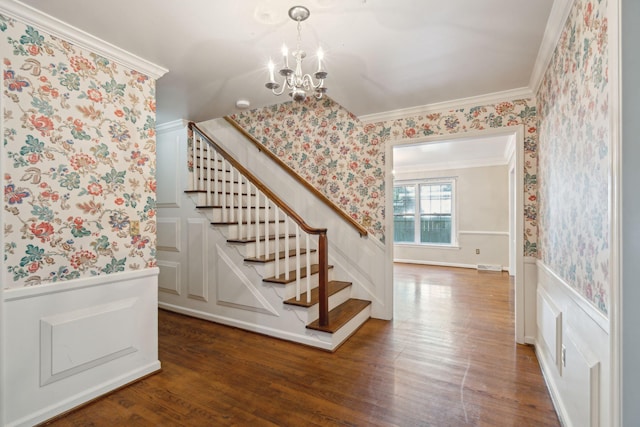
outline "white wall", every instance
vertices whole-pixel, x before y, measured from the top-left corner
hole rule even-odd
[[[395,175],[396,181],[445,177],[456,177],[455,191],[458,237],[458,247],[443,247],[407,244],[394,244],[394,257],[396,261],[424,263],[475,268],[479,264],[497,265],[505,269],[509,267],[509,188],[507,165],[490,166],[443,170],[439,171],[407,172],[396,170]],[[480,254],[476,254],[476,249],[480,249]]]

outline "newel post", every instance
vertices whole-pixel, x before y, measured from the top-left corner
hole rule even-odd
[[[329,322],[328,293],[328,242],[326,232],[325,231],[319,235],[318,251],[319,253],[319,322],[320,326],[327,326]]]

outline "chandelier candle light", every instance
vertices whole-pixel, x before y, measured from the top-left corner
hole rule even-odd
[[[295,70],[289,67],[289,52],[287,46],[283,44],[282,48],[283,66],[278,73],[285,78],[281,84],[275,81],[275,64],[270,60],[268,64],[269,74],[269,81],[265,84],[266,88],[271,90],[273,94],[279,96],[287,90],[294,101],[299,102],[303,102],[307,97],[307,92],[313,91],[316,98],[320,99],[327,90],[324,86],[324,79],[328,76],[323,64],[324,54],[320,47],[317,52],[318,68],[314,75],[316,83],[311,75],[302,73],[302,62],[307,53],[300,48],[301,36],[301,22],[307,19],[310,14],[309,10],[303,6],[295,6],[288,10],[289,17],[293,20],[297,22],[297,43],[296,50],[291,53],[295,61]]]

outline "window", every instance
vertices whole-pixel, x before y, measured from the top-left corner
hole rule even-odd
[[[456,241],[454,234],[455,230],[453,218],[454,210],[454,192],[455,182],[452,178],[447,180],[412,182],[395,185],[393,202],[394,214],[394,243],[411,243],[445,245],[454,245]]]

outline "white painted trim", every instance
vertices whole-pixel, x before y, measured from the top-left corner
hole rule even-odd
[[[566,22],[573,4],[575,0],[554,0],[539,50],[530,78],[529,87],[532,92],[536,94],[556,48],[558,41]]]
[[[394,177],[392,172],[393,168],[393,147],[398,146],[445,140],[468,139],[476,137],[483,137],[499,135],[515,135],[515,162],[516,210],[515,214],[516,220],[515,228],[516,240],[516,256],[514,278],[516,299],[515,322],[515,337],[517,343],[525,343],[525,307],[524,233],[524,125],[518,125],[474,131],[470,131],[456,134],[436,135],[412,139],[411,141],[401,140],[392,140],[385,144],[385,194],[393,194]],[[388,258],[386,267],[389,272],[387,276],[387,298],[392,298],[387,300],[392,302],[393,288],[393,270],[394,250],[393,237],[393,215],[386,215],[385,219],[386,241]],[[385,197],[385,212],[393,212],[392,197]]]
[[[487,105],[508,100],[533,98],[534,94],[528,87],[524,87],[477,96],[437,103],[378,113],[360,116],[359,119],[362,123],[369,123],[380,122],[414,116],[431,112],[453,109],[459,109],[463,107],[472,106]]]
[[[509,161],[508,157],[496,157],[492,158],[477,159],[462,161],[453,161],[427,165],[418,169],[400,168],[394,170],[395,174],[412,174],[428,171],[434,171],[456,169],[462,169],[486,167],[508,165]],[[507,144],[508,147],[513,144]]]
[[[311,335],[296,334],[254,323],[249,323],[236,319],[210,313],[190,308],[175,305],[163,302],[159,302],[159,308],[165,309],[174,312],[210,321],[224,325],[236,327],[245,330],[259,333],[289,341],[291,341],[327,350],[332,350],[332,343],[327,341],[320,340],[317,336]]]
[[[6,404],[7,388],[7,384],[5,384],[6,372],[6,366],[5,340],[6,334],[5,330],[7,323],[5,313],[6,310],[4,300],[5,287],[9,282],[7,269],[5,265],[3,256],[3,261],[0,268],[0,425],[5,425]],[[5,235],[4,231],[5,217],[5,208],[0,211],[0,247],[4,252],[5,244]],[[0,176],[5,177],[5,159],[7,159],[4,144],[0,144]],[[5,42],[0,45],[0,55],[3,59],[8,56],[6,52],[8,48]],[[4,107],[5,99],[4,91],[0,91],[0,111],[5,111]],[[0,119],[0,134],[4,135],[5,125],[5,121]]]
[[[610,195],[610,289],[609,311],[610,333],[610,367],[609,371],[610,387],[609,393],[610,411],[610,426],[618,426],[622,424],[622,384],[623,380],[622,350],[623,346],[622,331],[622,241],[623,237],[621,220],[622,214],[622,80],[621,6],[620,0],[613,0],[608,2],[608,11],[609,77],[610,92],[609,105],[610,129],[610,183],[609,187]]]
[[[509,236],[509,232],[507,231],[489,231],[477,230],[473,231],[469,230],[462,230],[458,232],[459,234],[474,235],[494,235],[505,236]]]
[[[38,297],[51,294],[70,291],[85,288],[99,286],[103,286],[107,284],[139,279],[152,276],[157,276],[159,273],[159,267],[155,267],[146,269],[88,277],[77,279],[27,287],[5,289],[3,302],[6,302],[21,299]]]
[[[156,124],[156,133],[161,134],[168,133],[185,129],[188,125],[188,120],[182,119],[178,119],[160,124]]]
[[[419,244],[411,242],[412,243],[395,242],[393,247],[412,248],[424,249],[449,250],[460,250],[462,247],[455,245],[446,245],[426,244],[428,243],[423,244]]]
[[[145,376],[160,370],[161,366],[159,361],[155,361],[135,370],[119,376],[108,381],[90,388],[69,398],[31,414],[8,425],[6,427],[33,425],[40,423],[89,401],[95,398],[105,394],[117,388],[132,382]]]
[[[169,70],[131,53],[41,11],[16,0],[0,0],[0,12],[16,19],[26,24],[42,29],[52,35],[118,63],[130,69],[143,73],[154,79],[158,79]]]
[[[429,261],[423,260],[408,259],[404,259],[396,258],[393,263],[403,263],[410,264],[427,265],[440,266],[460,268],[477,269],[477,265],[475,264],[452,263],[446,262]]]
[[[534,343],[536,356],[541,367],[541,371],[554,406],[557,415],[562,426],[570,426],[568,413],[566,408],[563,403],[563,401],[560,397],[557,385],[552,377],[547,375],[548,372],[552,372],[550,365],[548,364],[540,346]]]
[[[542,280],[540,276],[538,278],[538,283],[553,283],[554,287],[561,290],[590,318],[606,333],[610,333],[609,321],[607,317],[567,283],[565,280],[560,277],[543,262],[539,259],[536,264],[537,265],[539,273],[546,275],[548,280]]]

